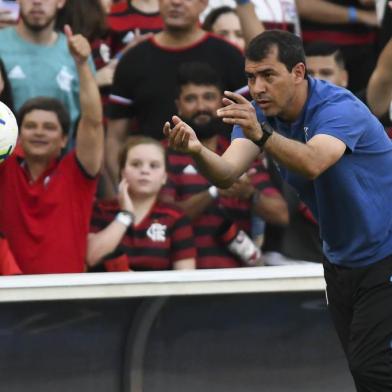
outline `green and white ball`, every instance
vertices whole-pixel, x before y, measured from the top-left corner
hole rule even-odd
[[[11,155],[15,147],[17,142],[18,132],[18,127],[16,119],[14,115],[10,109],[4,103],[0,102],[0,164]]]

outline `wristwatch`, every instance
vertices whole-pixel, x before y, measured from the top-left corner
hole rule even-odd
[[[263,134],[261,138],[255,141],[252,141],[261,149],[263,149],[264,146],[267,141],[274,131],[274,130],[270,125],[268,122],[262,122],[261,125],[261,129],[262,127]]]

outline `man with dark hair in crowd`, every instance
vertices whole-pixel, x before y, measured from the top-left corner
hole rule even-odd
[[[347,88],[349,76],[345,66],[345,63],[342,52],[337,45],[323,41],[316,41],[305,46],[306,63],[308,74],[315,78],[316,78],[328,81],[338,86]]]
[[[102,114],[99,92],[88,62],[91,50],[86,39],[79,35],[74,36],[67,25],[66,31],[69,50],[76,64],[81,87],[80,92],[81,116],[78,127],[75,150],[61,158],[61,153],[66,145],[70,122],[69,114],[60,101],[49,97],[37,97],[26,102],[19,112],[20,143],[21,151],[15,153],[0,165],[0,230],[6,237],[17,262],[23,273],[30,274],[83,272],[85,268],[85,256],[92,204],[96,187],[96,177],[100,169],[103,155],[103,137]]]
[[[340,47],[344,56],[347,69],[350,75],[348,88],[355,93],[365,88],[369,77],[375,65],[378,53],[377,44],[377,20],[373,0],[296,0],[298,10],[301,22],[302,38],[305,44],[320,40],[327,41]]]
[[[181,63],[192,61],[201,61],[210,64],[221,76],[224,88],[236,90],[246,85],[246,81],[243,72],[243,57],[239,49],[221,39],[202,30],[199,21],[199,16],[207,4],[207,0],[159,0],[160,10],[164,23],[164,29],[149,40],[143,42],[123,55],[119,63],[115,74],[111,97],[112,104],[107,138],[107,166],[113,187],[117,182],[118,165],[115,158],[118,154],[119,149],[130,130],[131,118],[137,121],[135,132],[162,140],[161,128],[164,122],[175,110],[174,99],[175,101],[174,87],[176,83],[176,72]]]
[[[234,242],[230,245],[239,230],[251,236],[251,220],[253,214],[275,224],[284,225],[288,223],[287,205],[279,192],[271,182],[269,175],[261,160],[256,161],[248,173],[239,178],[229,189],[219,189],[214,186],[199,172],[191,157],[169,149],[168,157],[169,163],[169,180],[165,192],[167,200],[173,201],[185,211],[192,220],[195,234],[196,247],[198,251],[197,268],[210,268],[233,267],[252,264],[251,251],[254,247],[249,238],[247,249],[241,249],[245,253],[249,251],[250,260],[240,259]],[[217,116],[216,112],[222,105],[222,86],[217,74],[208,64],[195,62],[183,64],[179,69],[178,76],[176,105],[179,113],[193,128],[204,146],[212,151],[222,154],[228,146],[228,139],[222,136],[222,130],[229,131]]]

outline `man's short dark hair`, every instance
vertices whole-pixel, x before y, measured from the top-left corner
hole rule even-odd
[[[201,62],[188,62],[180,65],[177,74],[177,80],[176,97],[179,97],[182,87],[189,84],[194,84],[200,86],[215,86],[221,91],[223,91],[223,88],[221,80],[218,74],[209,64]]]
[[[248,60],[256,62],[263,60],[277,47],[277,58],[279,62],[283,63],[290,72],[296,64],[301,63],[305,64],[305,55],[302,42],[300,38],[294,34],[283,30],[268,30],[254,37],[245,51],[245,56]]]
[[[69,133],[70,127],[71,122],[69,113],[65,107],[62,102],[57,99],[50,97],[37,97],[27,100],[20,109],[18,113],[18,124],[20,128],[25,116],[29,113],[35,110],[42,110],[52,112],[56,114],[62,129],[63,134],[66,135]]]
[[[342,52],[338,46],[334,44],[328,42],[322,41],[317,41],[309,43],[305,47],[305,52],[306,56],[329,56],[333,55],[336,62],[341,68],[345,69],[345,63],[344,58]]]

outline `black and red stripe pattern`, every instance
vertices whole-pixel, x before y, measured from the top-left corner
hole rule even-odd
[[[330,24],[326,23],[314,22],[304,19],[301,20],[302,38],[305,43],[316,41],[325,41],[333,43],[339,46],[350,45],[363,45],[375,43],[376,37],[376,28],[360,23],[350,23],[340,24],[336,23]],[[353,6],[358,9],[366,10],[370,8],[365,6],[358,0],[326,0],[331,3],[346,7]]]
[[[177,261],[196,257],[196,251],[194,246],[193,233],[191,225],[188,219],[180,209],[167,203],[157,202],[143,220],[136,225],[134,224],[129,228],[115,252],[105,258],[110,264],[110,260],[115,259],[122,255],[128,256],[128,264],[130,269],[139,271],[158,270],[166,270],[173,269],[173,264]],[[100,201],[95,204],[91,226],[91,231],[96,232],[100,231],[112,222],[119,209],[117,201]]]
[[[216,202],[206,209],[201,216],[192,222],[195,235],[195,242],[198,254],[197,259],[197,268],[205,268],[239,267],[240,263],[227,249],[225,241],[225,234],[233,223],[239,228],[250,233],[252,201],[232,198],[219,197]],[[177,201],[183,201],[196,194],[207,190],[211,185],[207,179],[197,172],[196,166],[190,156],[169,150],[168,156],[169,166],[169,180],[163,191],[166,196]],[[269,174],[260,160],[253,165],[257,172],[252,177],[252,182],[258,191],[264,194],[275,194],[279,191],[272,185]],[[221,155],[228,146],[227,140],[221,136],[218,142],[217,154]]]
[[[135,32],[136,29],[139,29],[141,34],[151,32],[155,33],[163,29],[163,21],[159,13],[160,12],[150,13],[145,13],[132,6],[130,0],[124,0],[112,6],[111,12],[108,17],[108,24],[112,41],[112,47],[113,53],[118,53],[125,46],[124,37],[131,32]]]

